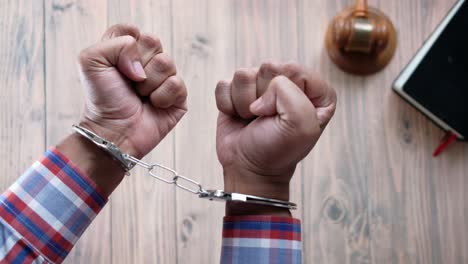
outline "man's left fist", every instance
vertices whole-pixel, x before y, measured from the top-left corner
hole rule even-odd
[[[104,35],[102,41],[82,51],[79,57],[80,74],[86,93],[86,104],[84,113],[80,124],[118,145],[123,151],[140,158],[149,152],[168,134],[187,111],[186,101],[187,91],[183,81],[176,74],[176,68],[170,57],[164,53],[159,39],[149,34],[142,34],[137,27],[126,25],[115,25],[108,29]]]

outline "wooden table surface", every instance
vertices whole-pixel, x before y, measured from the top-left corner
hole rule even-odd
[[[214,188],[222,188],[222,175],[215,151],[215,122],[217,114],[214,98],[214,90],[217,80],[230,77],[236,68],[259,66],[264,60],[298,61],[317,71],[337,89],[339,100],[336,115],[313,151],[299,166],[293,182],[293,200],[301,206],[294,215],[302,219],[304,263],[468,263],[468,209],[465,192],[468,187],[468,146],[462,143],[452,146],[439,158],[432,158],[431,153],[443,135],[442,131],[392,92],[391,83],[454,3],[454,0],[369,0],[370,4],[381,8],[395,22],[399,37],[398,49],[392,63],[381,73],[365,78],[348,75],[337,69],[328,58],[324,49],[324,37],[327,24],[336,12],[351,4],[352,0],[196,0],[3,0],[0,4],[0,82],[2,89],[0,97],[0,166],[1,170],[0,185],[5,190],[47,147],[57,143],[70,132],[70,126],[78,120],[84,102],[76,68],[76,56],[81,49],[97,41],[108,26],[120,22],[131,22],[160,37],[166,50],[174,57],[180,73],[189,88],[189,112],[175,130],[146,159],[161,162]],[[204,201],[145,176],[143,170],[137,170],[121,184],[106,207],[87,231],[68,257],[67,263],[215,263],[219,261],[223,208],[221,203]]]

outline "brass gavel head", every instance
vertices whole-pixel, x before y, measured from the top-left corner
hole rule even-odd
[[[328,52],[333,61],[341,68],[346,71],[351,73],[364,75],[374,73],[378,71],[388,64],[394,53],[396,46],[396,33],[392,23],[382,12],[374,8],[369,8],[366,1],[358,0],[355,7],[351,7],[338,14],[332,21],[329,26],[327,33],[326,41]]]
[[[341,18],[341,17],[334,20],[332,27],[332,33],[339,48],[347,52],[360,52],[368,54],[373,53],[378,53],[384,50],[388,43],[388,27],[385,21],[377,21],[373,19],[361,17],[355,17]]]

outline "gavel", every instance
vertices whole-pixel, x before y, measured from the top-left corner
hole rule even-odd
[[[326,46],[330,57],[335,63],[339,67],[343,70],[352,74],[365,75],[376,73],[385,67],[390,61],[395,51],[397,38],[395,29],[389,18],[381,11],[373,7],[369,7],[366,0],[356,0],[355,6],[348,8],[337,14],[328,27],[326,38]]]

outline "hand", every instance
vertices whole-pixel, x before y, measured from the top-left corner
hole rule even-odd
[[[169,132],[177,123],[187,111],[186,102],[187,93],[186,88],[182,80],[176,76],[176,68],[172,60],[164,53],[159,39],[149,34],[141,34],[137,28],[129,25],[115,25],[107,30],[103,37],[102,41],[82,51],[79,57],[80,74],[85,90],[86,99],[85,109],[80,124],[106,139],[116,144],[126,153],[141,158],[154,148]],[[89,141],[76,134],[72,134],[56,147],[70,159],[95,182],[108,197],[121,181],[124,173],[120,166]]]
[[[241,69],[235,73],[232,81],[220,81],[216,88],[216,100],[219,111],[217,134],[217,152],[224,171],[225,191],[236,192],[284,200],[289,200],[289,183],[298,162],[308,154],[315,144],[334,113],[336,104],[336,94],[334,90],[314,75],[297,64],[284,64],[266,63],[261,66],[259,70],[251,69]],[[228,203],[226,210],[228,214],[270,214],[275,213],[274,207],[261,207],[243,204]]]
[[[124,151],[139,158],[151,151],[172,129],[187,111],[186,102],[187,93],[184,83],[176,74],[176,67],[167,54],[163,53],[162,46],[158,38],[148,34],[143,34],[135,27],[127,25],[115,25],[107,30],[102,41],[82,51],[79,57],[79,63],[82,82],[86,93],[86,105],[81,124],[105,138],[115,143]]]

